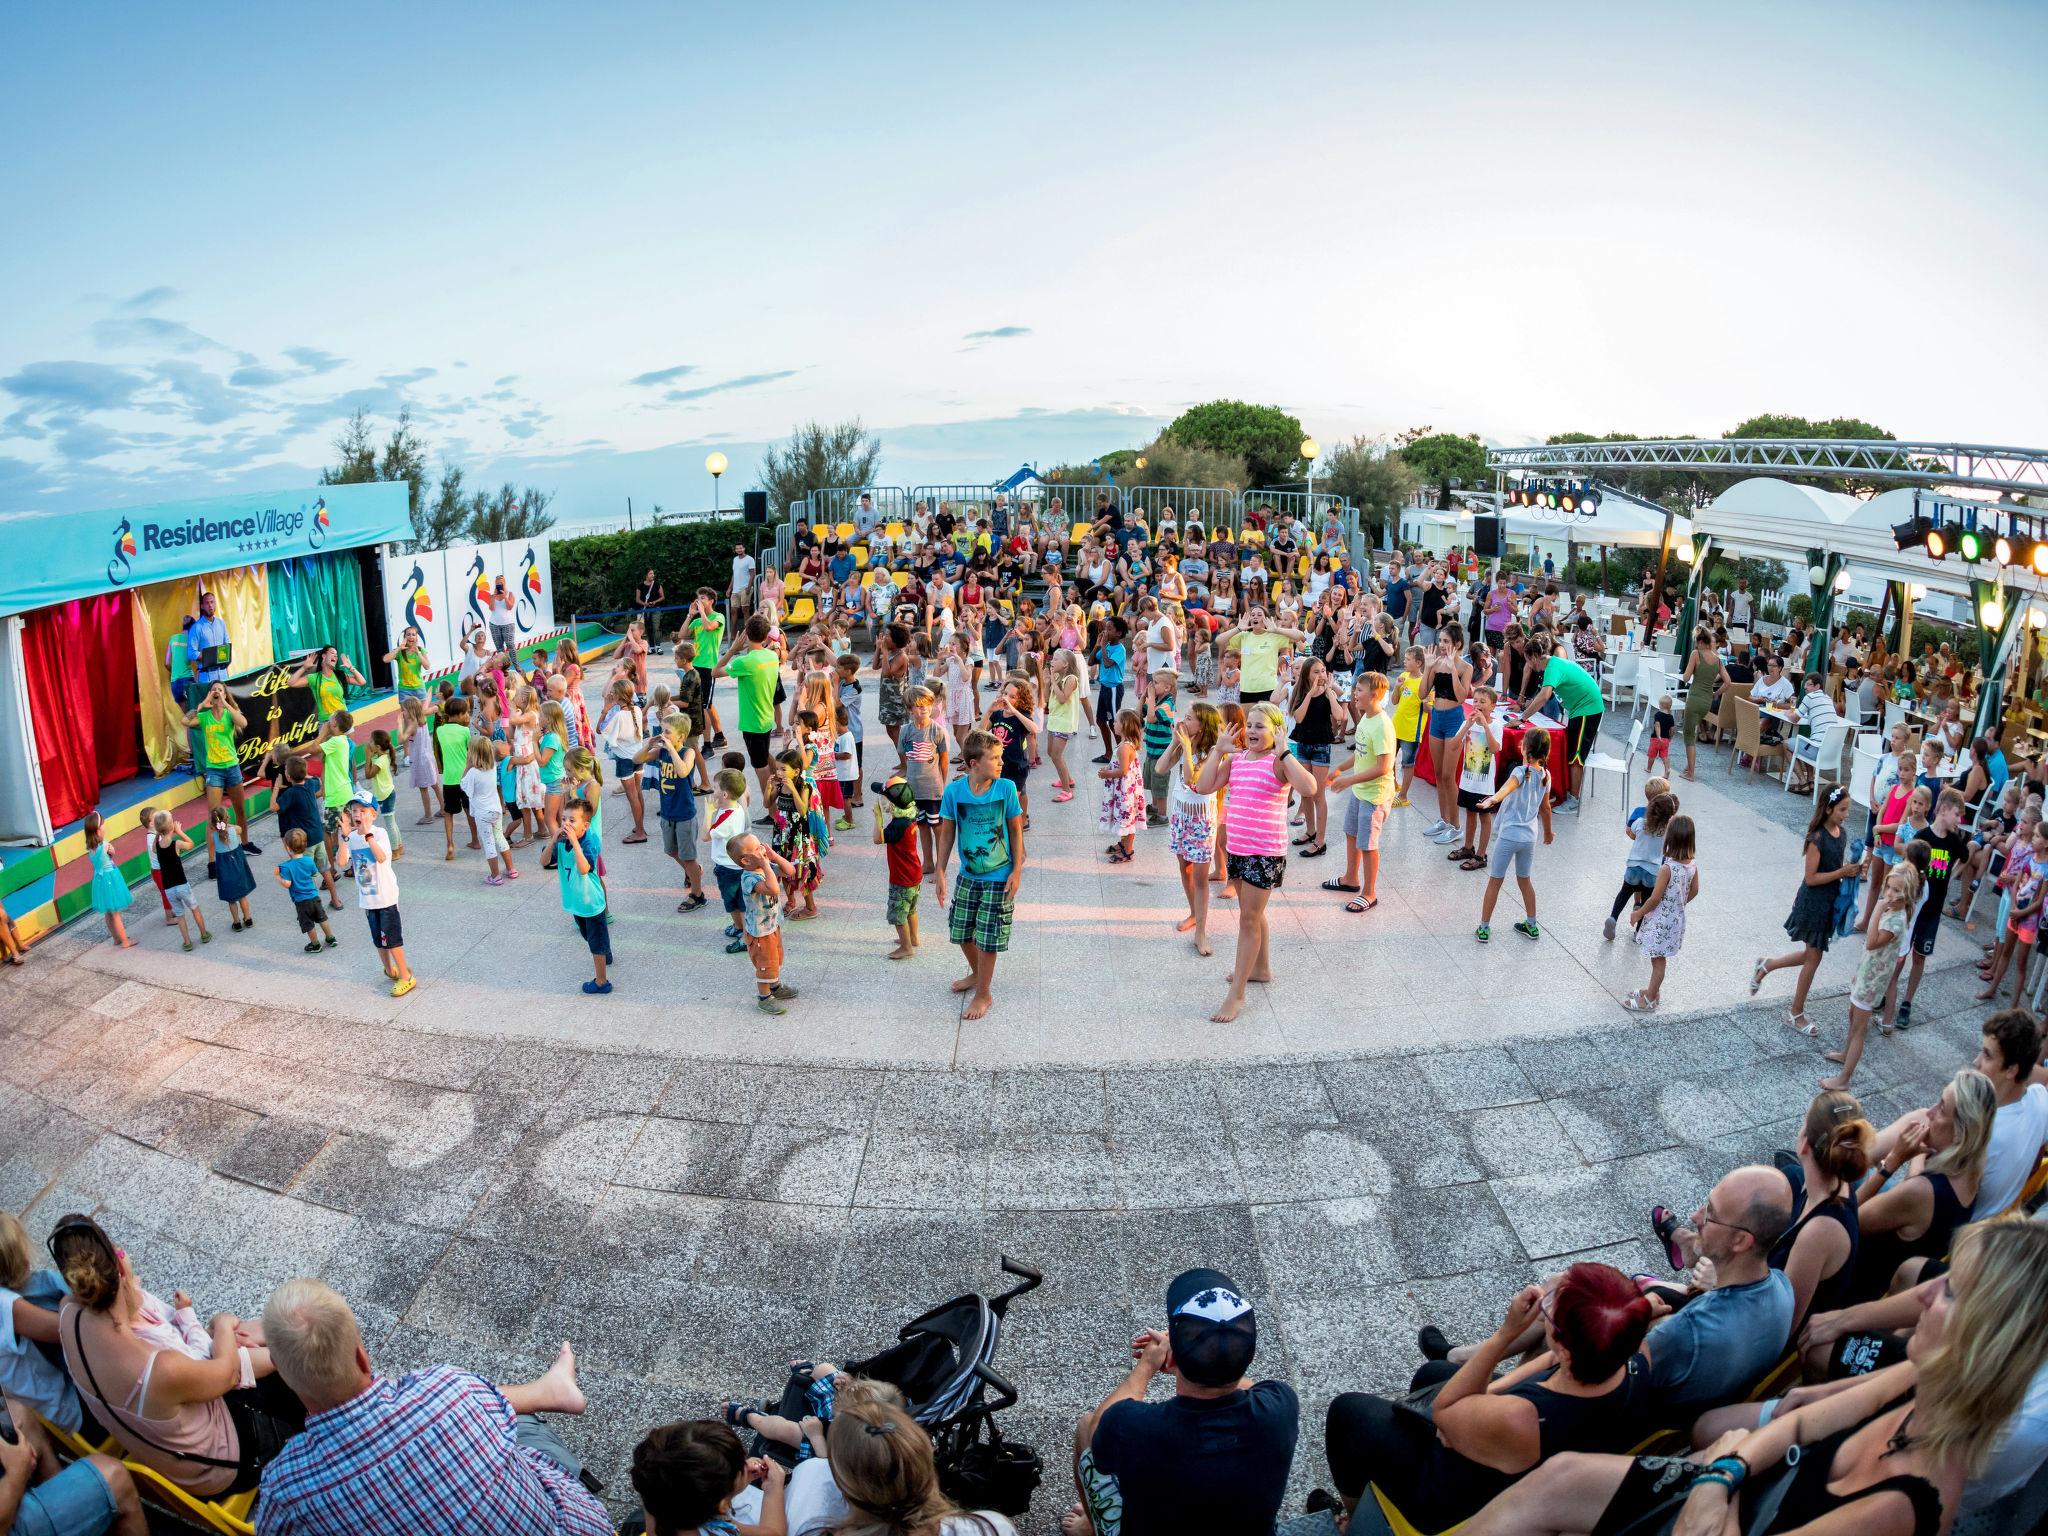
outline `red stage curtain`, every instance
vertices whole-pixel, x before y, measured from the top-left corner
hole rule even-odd
[[[24,629],[24,659],[39,761],[51,820],[60,827],[94,809],[101,786],[134,776],[137,771],[137,680],[128,592],[119,592],[75,601],[27,614]]]

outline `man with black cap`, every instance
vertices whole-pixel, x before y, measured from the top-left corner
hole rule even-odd
[[[1299,1402],[1291,1386],[1273,1381],[1252,1382],[1246,1374],[1256,1350],[1256,1316],[1232,1279],[1215,1269],[1191,1269],[1177,1276],[1167,1287],[1167,1330],[1147,1329],[1132,1341],[1133,1368],[1115,1390],[1076,1427],[1075,1476],[1081,1500],[1062,1522],[1062,1532],[1114,1530],[1129,1536],[1209,1530],[1256,1535],[1273,1532],[1298,1434]],[[1175,1378],[1175,1394],[1165,1401],[1146,1401],[1148,1387],[1160,1373]]]

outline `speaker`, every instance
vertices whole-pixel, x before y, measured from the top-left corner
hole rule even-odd
[[[1473,542],[1477,554],[1483,558],[1499,558],[1502,554],[1502,520],[1499,516],[1475,515],[1473,525]]]
[[[765,525],[768,521],[768,498],[765,490],[748,490],[743,493],[742,501],[745,521],[753,525]]]

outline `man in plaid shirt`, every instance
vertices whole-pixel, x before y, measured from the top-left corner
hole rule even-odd
[[[263,1312],[266,1337],[277,1371],[308,1408],[306,1426],[263,1471],[255,1522],[259,1536],[415,1536],[426,1531],[458,1536],[613,1536],[613,1524],[603,1505],[578,1482],[578,1463],[552,1432],[531,1416],[540,1412],[580,1413],[584,1406],[569,1345],[539,1381],[499,1388],[473,1375],[440,1365],[391,1381],[373,1373],[354,1315],[342,1298],[318,1280],[293,1280],[274,1291]]]

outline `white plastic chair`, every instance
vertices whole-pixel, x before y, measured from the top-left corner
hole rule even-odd
[[[1647,709],[1654,708],[1658,697],[1673,691],[1673,675],[1667,671],[1662,657],[1654,653],[1641,653],[1631,708],[1632,717],[1641,716]]]
[[[1847,786],[1852,803],[1867,810],[1872,808],[1870,790],[1873,778],[1881,759],[1881,751],[1874,745],[1866,745],[1882,740],[1874,736],[1858,737],[1852,752],[1850,776]]]
[[[1818,803],[1823,780],[1840,783],[1842,757],[1854,733],[1854,727],[1846,720],[1827,725],[1822,735],[1790,739],[1788,743],[1789,756],[1782,780],[1788,790],[1792,788],[1792,776],[1796,765],[1802,764],[1813,770],[1812,798]]]
[[[1618,758],[1597,749],[1588,755],[1583,763],[1586,798],[1590,798],[1600,772],[1619,772],[1623,778],[1623,792],[1626,799],[1632,762],[1639,748],[1645,729],[1645,721],[1638,719],[1632,724],[1623,756]]]
[[[1621,694],[1624,689],[1633,689],[1642,661],[1641,653],[1632,650],[1625,650],[1614,656],[1605,681],[1608,686],[1608,702],[1618,707],[1621,701]]]

